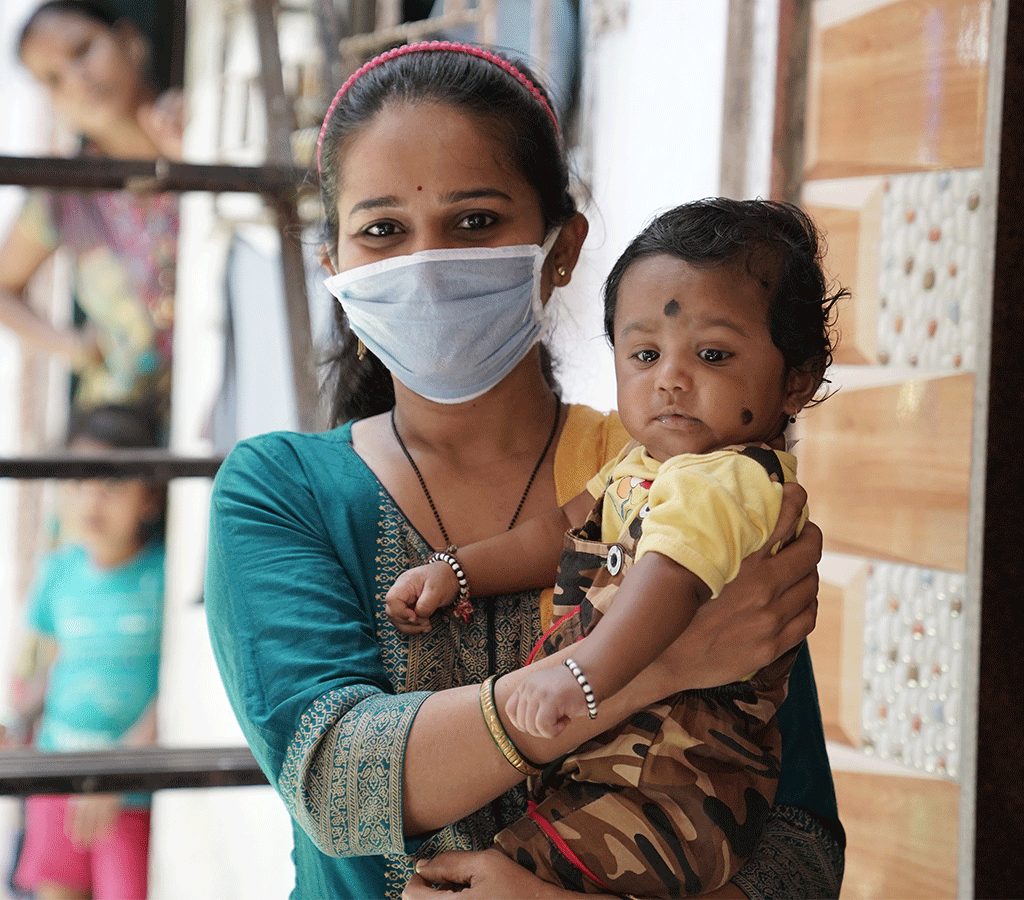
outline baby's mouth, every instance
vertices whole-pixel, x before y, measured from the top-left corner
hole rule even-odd
[[[680,411],[667,411],[656,416],[656,421],[664,425],[672,427],[691,427],[702,424],[699,419]]]

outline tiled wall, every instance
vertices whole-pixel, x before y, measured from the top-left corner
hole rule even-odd
[[[971,433],[979,314],[990,293],[978,276],[994,200],[982,191],[990,4],[975,0],[816,0],[813,7],[803,201],[828,234],[827,268],[853,295],[838,314],[842,338],[832,375],[834,396],[801,417],[798,454],[814,517],[826,534],[819,626],[812,638],[828,735],[861,758],[856,776],[841,772],[837,780],[840,808],[851,836],[844,896],[955,896],[957,849],[948,825],[958,817],[966,573]],[[883,847],[885,823],[894,815],[883,799],[892,792],[926,828],[903,828],[899,849]],[[913,881],[909,857],[917,858],[922,881]]]

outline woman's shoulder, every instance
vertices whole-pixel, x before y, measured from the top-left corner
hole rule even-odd
[[[365,465],[352,449],[351,436],[351,422],[327,431],[308,433],[285,431],[270,432],[243,439],[232,448],[219,469],[215,482],[215,494],[249,485],[262,493],[272,490],[282,493],[300,489],[315,494],[328,487],[335,490],[339,484],[354,478],[365,480],[369,473]]]

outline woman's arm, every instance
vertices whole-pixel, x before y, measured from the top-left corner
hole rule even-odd
[[[38,350],[61,357],[70,364],[77,363],[84,351],[84,344],[81,337],[72,329],[59,329],[35,312],[25,300],[24,292],[30,280],[46,259],[53,253],[53,249],[16,224],[0,247],[0,324],[11,330],[28,345]]]

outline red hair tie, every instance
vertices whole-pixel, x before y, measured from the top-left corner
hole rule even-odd
[[[340,101],[353,84],[367,72],[391,60],[411,53],[422,52],[451,52],[462,53],[480,58],[497,66],[521,84],[537,101],[550,119],[557,135],[559,131],[557,119],[546,98],[533,81],[509,61],[488,50],[473,45],[457,42],[433,40],[403,45],[380,54],[362,65],[345,81],[334,97],[327,111],[318,136],[316,152],[318,173],[321,172],[321,150],[328,123]]]

